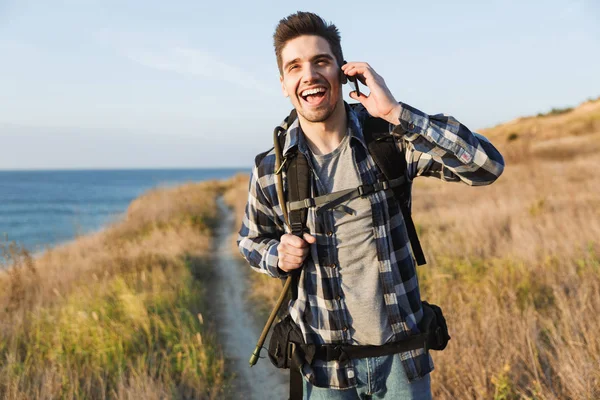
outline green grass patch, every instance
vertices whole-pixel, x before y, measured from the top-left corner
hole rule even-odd
[[[148,264],[146,270],[125,273],[83,286],[66,297],[60,307],[42,308],[28,315],[21,328],[0,343],[0,358],[10,361],[3,366],[5,379],[9,371],[10,384],[21,388],[21,392],[31,392],[31,384],[48,372],[62,377],[56,396],[60,398],[104,398],[105,394],[116,393],[120,385],[137,376],[145,376],[159,383],[178,397],[216,398],[224,382],[222,358],[211,333],[205,329],[197,312],[203,307],[204,284],[193,277],[189,264],[182,259],[166,267]],[[8,387],[0,385],[0,393],[5,399]]]

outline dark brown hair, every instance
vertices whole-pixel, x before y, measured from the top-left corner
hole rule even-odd
[[[273,35],[275,51],[278,67],[281,75],[283,74],[281,52],[287,42],[300,36],[305,35],[314,35],[322,37],[328,42],[332,52],[340,67],[343,62],[343,55],[341,47],[341,38],[338,30],[336,26],[327,22],[319,16],[313,13],[299,11],[280,20]]]

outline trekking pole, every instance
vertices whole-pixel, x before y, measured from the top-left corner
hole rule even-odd
[[[266,337],[277,314],[283,303],[287,293],[290,287],[292,280],[291,276],[288,276],[285,283],[281,293],[274,308],[271,313],[269,317],[258,341],[255,349],[251,356],[249,361],[250,367],[254,366],[257,362],[259,358],[260,351],[266,339]]]
[[[286,280],[281,293],[263,329],[256,346],[249,360],[250,367],[254,366],[260,357],[260,351],[265,341],[272,324],[283,303],[292,282],[292,277],[290,274]],[[278,126],[274,132],[275,169],[276,181],[276,190],[279,204],[281,208],[285,223],[291,231],[286,204],[285,203],[283,192],[283,184],[281,174],[281,168],[282,164],[281,159],[282,155],[279,143],[278,136],[280,128]]]

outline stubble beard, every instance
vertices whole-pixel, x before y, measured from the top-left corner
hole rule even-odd
[[[305,110],[302,106],[296,108],[298,113],[307,121],[311,123],[319,123],[327,121],[335,111],[340,99],[334,104],[326,104],[322,106],[315,110]],[[302,105],[301,100],[299,98],[300,105]]]

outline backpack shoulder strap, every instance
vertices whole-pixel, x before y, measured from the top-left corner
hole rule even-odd
[[[373,159],[385,177],[389,181],[407,175],[407,163],[403,152],[400,151],[394,137],[390,134],[389,127],[389,123],[383,119],[367,116],[363,121],[363,133],[370,154]],[[418,265],[422,265],[426,263],[425,257],[423,252],[411,214],[411,200],[412,182],[405,178],[405,183],[392,189],[395,197],[399,204],[404,218],[407,231],[413,252]]]
[[[287,152],[284,161],[287,180],[287,202],[302,200],[310,196],[310,176],[308,162],[304,156],[299,154],[297,150]],[[292,234],[301,237],[306,227],[306,222],[307,214],[306,210],[290,210],[288,214]],[[292,123],[297,117],[296,111],[294,108],[284,122],[281,127],[282,128],[278,137],[280,149],[284,149],[287,131]]]
[[[295,149],[287,153],[283,162],[287,179],[287,202],[291,202],[305,199],[310,197],[310,173],[307,159]],[[288,217],[291,230],[294,235],[301,238],[306,228],[306,223],[308,210],[304,209],[302,210],[288,210]],[[297,117],[296,111],[294,108],[279,128],[278,140],[279,144],[279,149],[283,149],[285,144],[286,136],[289,127]],[[292,277],[293,281],[291,286],[292,294],[292,299],[297,299],[300,270],[293,271]],[[277,179],[281,179],[280,175]]]

